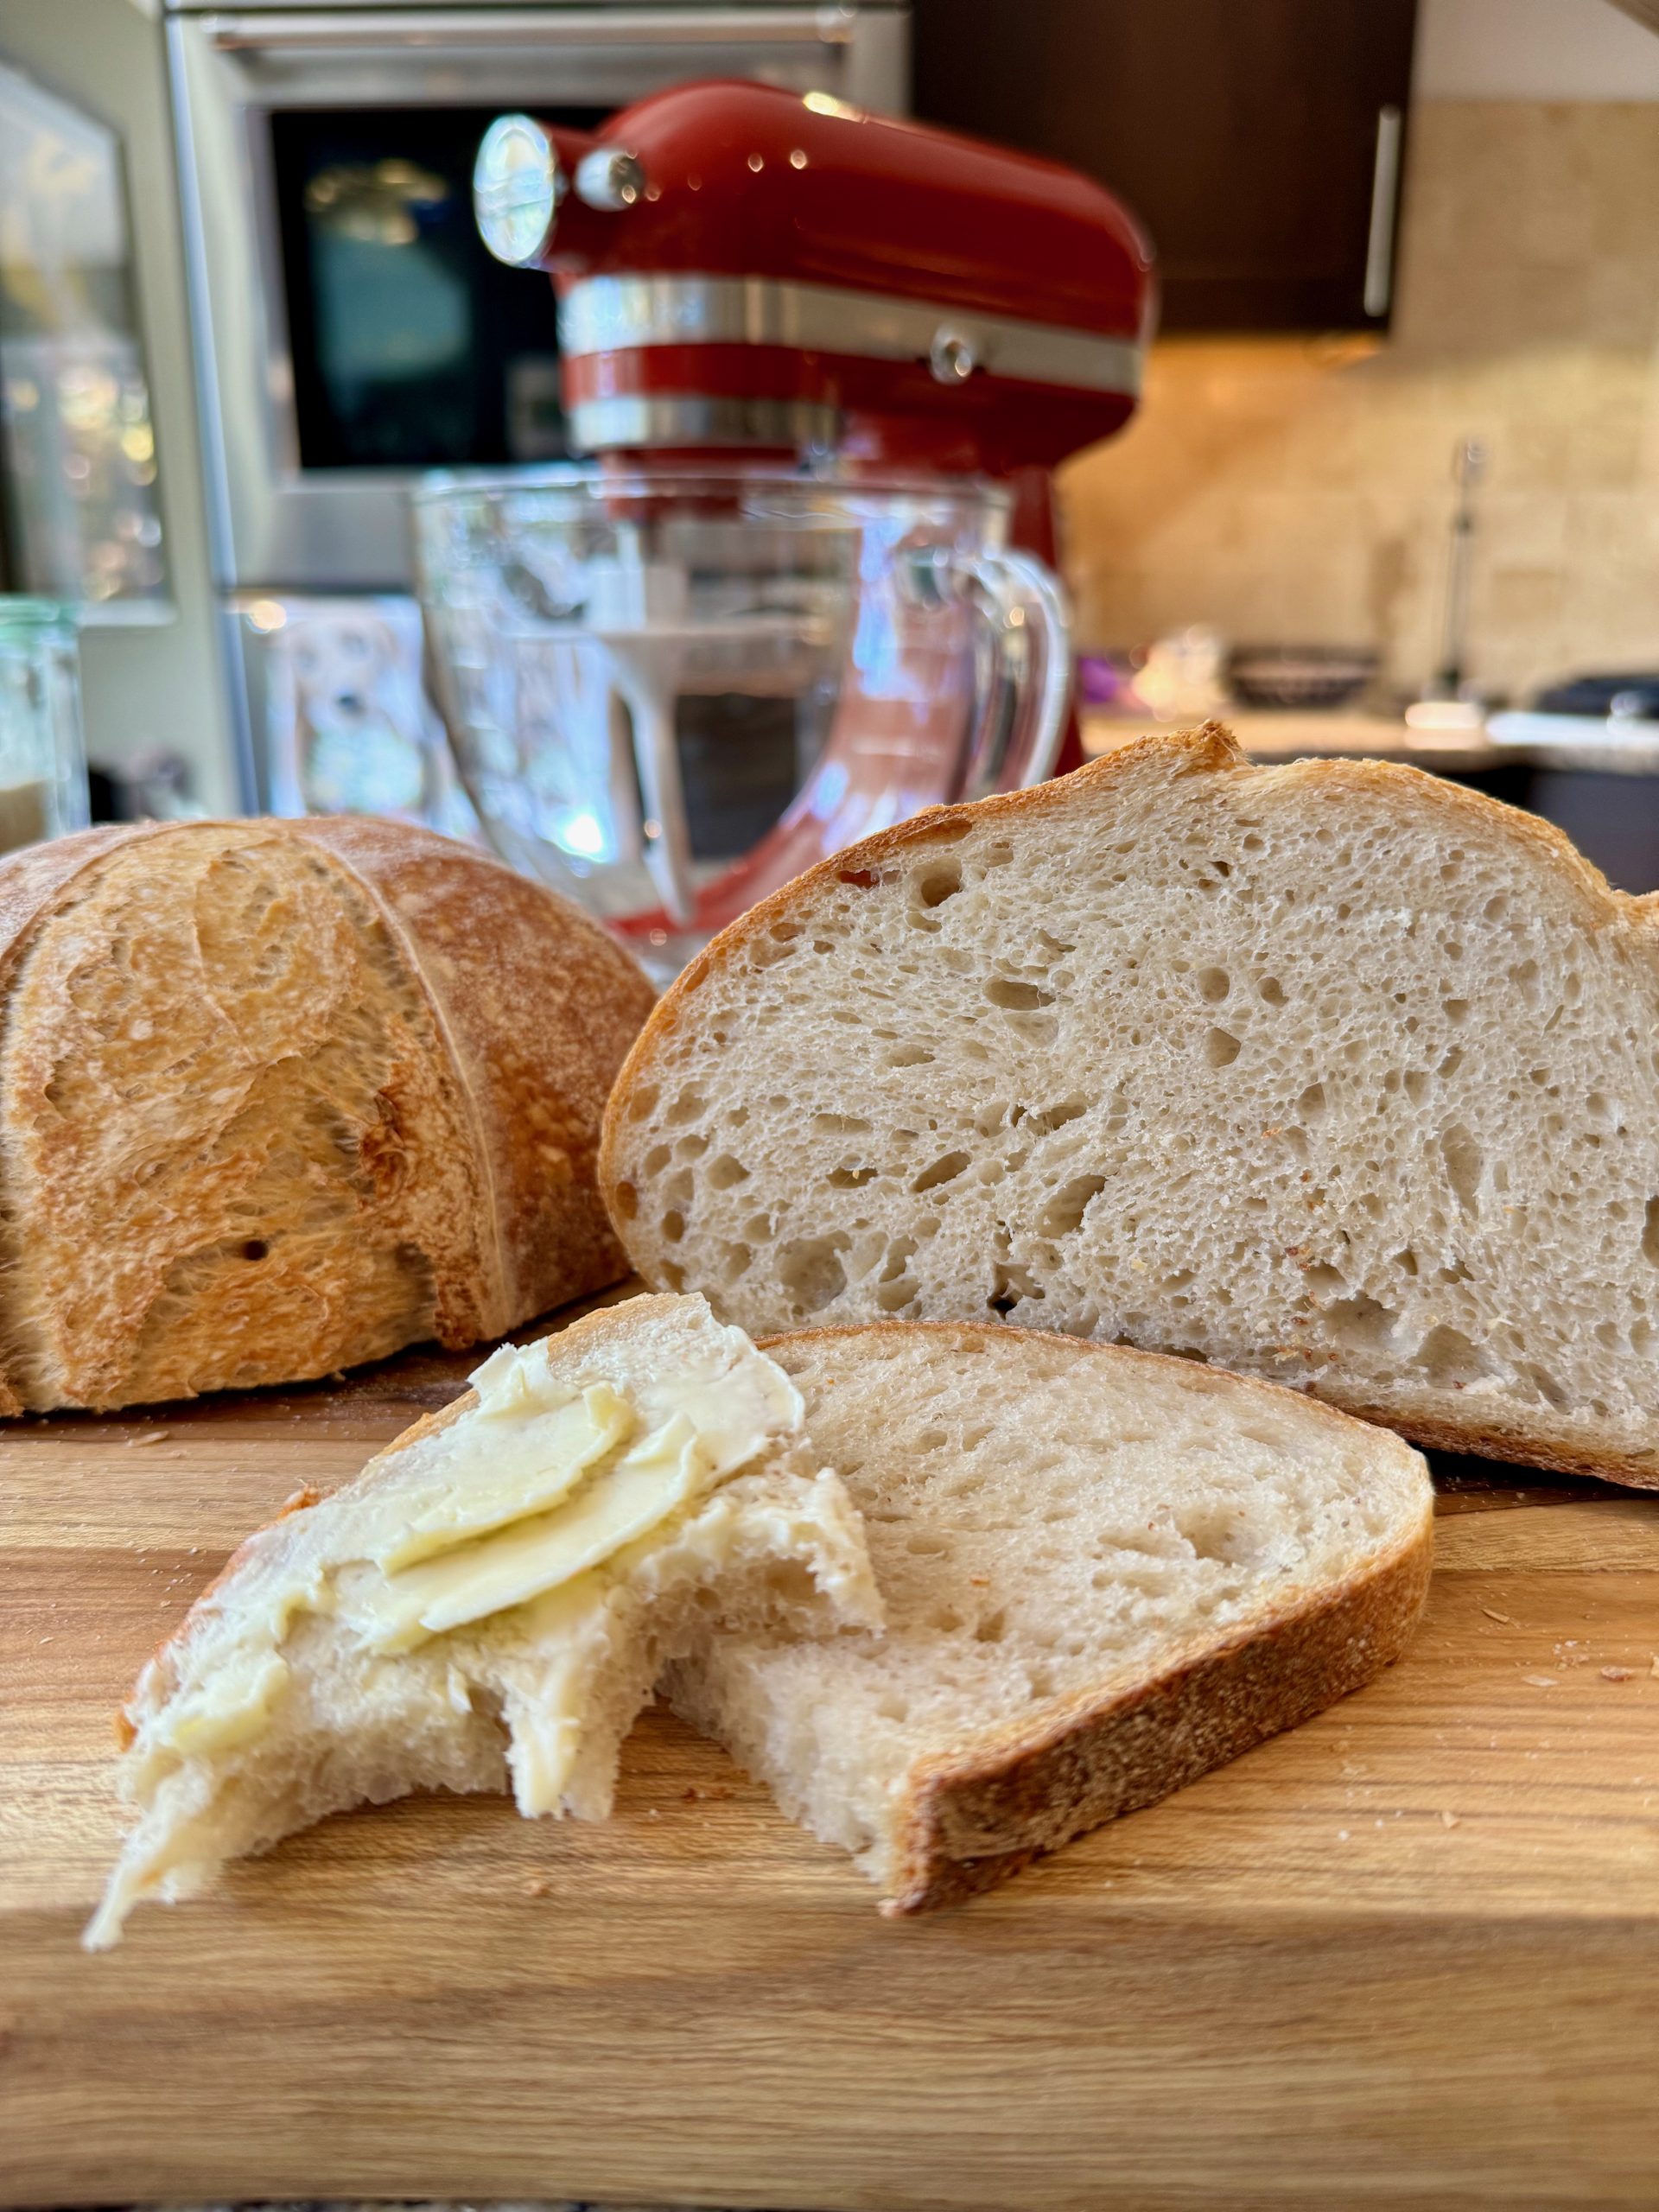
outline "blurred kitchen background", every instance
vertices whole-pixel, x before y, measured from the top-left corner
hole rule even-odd
[[[488,259],[474,232],[469,176],[480,132],[506,106],[589,129],[614,107],[682,78],[739,75],[956,127],[1067,162],[1112,188],[1146,224],[1159,257],[1162,312],[1139,411],[1122,435],[1067,461],[1058,480],[1084,750],[1096,753],[1156,722],[1225,712],[1262,757],[1344,750],[1421,760],[1554,816],[1628,888],[1659,887],[1659,4],[1652,0],[861,0],[846,7],[705,0],[358,9],[331,5],[149,10],[134,0],[6,0],[0,19],[0,591],[72,607],[95,813],[388,808],[475,833],[434,702],[409,553],[408,494],[429,470],[545,467],[567,451],[545,289]]]

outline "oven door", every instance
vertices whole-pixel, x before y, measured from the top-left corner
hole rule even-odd
[[[553,300],[547,283],[493,263],[474,233],[469,195],[473,156],[485,124],[504,108],[526,108],[583,129],[646,92],[691,77],[748,76],[893,111],[907,99],[907,15],[904,6],[807,6],[672,10],[626,7],[269,10],[172,17],[168,34],[215,569],[222,588],[297,590],[396,589],[409,580],[404,491],[423,468],[546,461],[564,452]]]

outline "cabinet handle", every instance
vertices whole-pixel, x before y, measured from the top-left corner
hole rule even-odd
[[[1398,182],[1402,117],[1400,107],[1386,104],[1378,111],[1370,222],[1363,298],[1364,314],[1379,319],[1388,312],[1392,295],[1395,198]]]

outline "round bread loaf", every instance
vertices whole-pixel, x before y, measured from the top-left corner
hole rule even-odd
[[[596,1192],[594,1161],[605,1097],[653,993],[627,956],[569,903],[478,852],[429,832],[369,819],[161,823],[84,832],[0,861],[0,1410],[120,1406],[318,1376],[432,1338],[452,1348],[496,1337],[626,1272]]]

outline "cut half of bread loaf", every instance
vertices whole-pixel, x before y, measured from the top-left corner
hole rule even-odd
[[[821,1839],[852,1851],[897,1913],[965,1897],[1112,1816],[1146,1805],[1371,1680],[1401,1652],[1427,1592],[1433,1499],[1422,1457],[1395,1437],[1285,1390],[1175,1360],[994,1325],[889,1325],[793,1335],[767,1347],[804,1395],[809,1430],[864,1512],[887,1630],[803,1643],[770,1633],[721,1633],[668,1673],[673,1703],[695,1726],[714,1734]]]
[[[123,1793],[139,1814],[86,1942],[106,1948],[138,1899],[189,1896],[231,1858],[257,1851],[334,1810],[423,1790],[501,1790],[510,1781],[521,1812],[601,1818],[610,1810],[620,1743],[664,1664],[715,1623],[804,1635],[880,1618],[862,1531],[840,1479],[810,1455],[798,1395],[779,1369],[696,1299],[644,1297],[597,1313],[522,1351],[505,1346],[477,1371],[476,1389],[409,1431],[338,1493],[292,1511],[249,1540],[141,1675],[124,1717]]]
[[[823,862],[729,928],[664,999],[630,1055],[608,1109],[601,1179],[632,1259],[651,1283],[696,1287],[752,1332],[880,1318],[988,1319],[1175,1351],[1298,1386],[1427,1443],[1659,1487],[1659,909],[1613,892],[1555,829],[1413,769],[1359,762],[1251,767],[1221,728],[1134,744],[1056,784],[919,817]]]
[[[430,1338],[455,1347],[488,1340],[626,1273],[594,1184],[594,1160],[604,1099],[654,994],[628,956],[573,906],[465,844],[394,822],[336,819],[148,824],[97,830],[5,857],[0,875],[0,1408],[109,1408],[315,1377]]]

